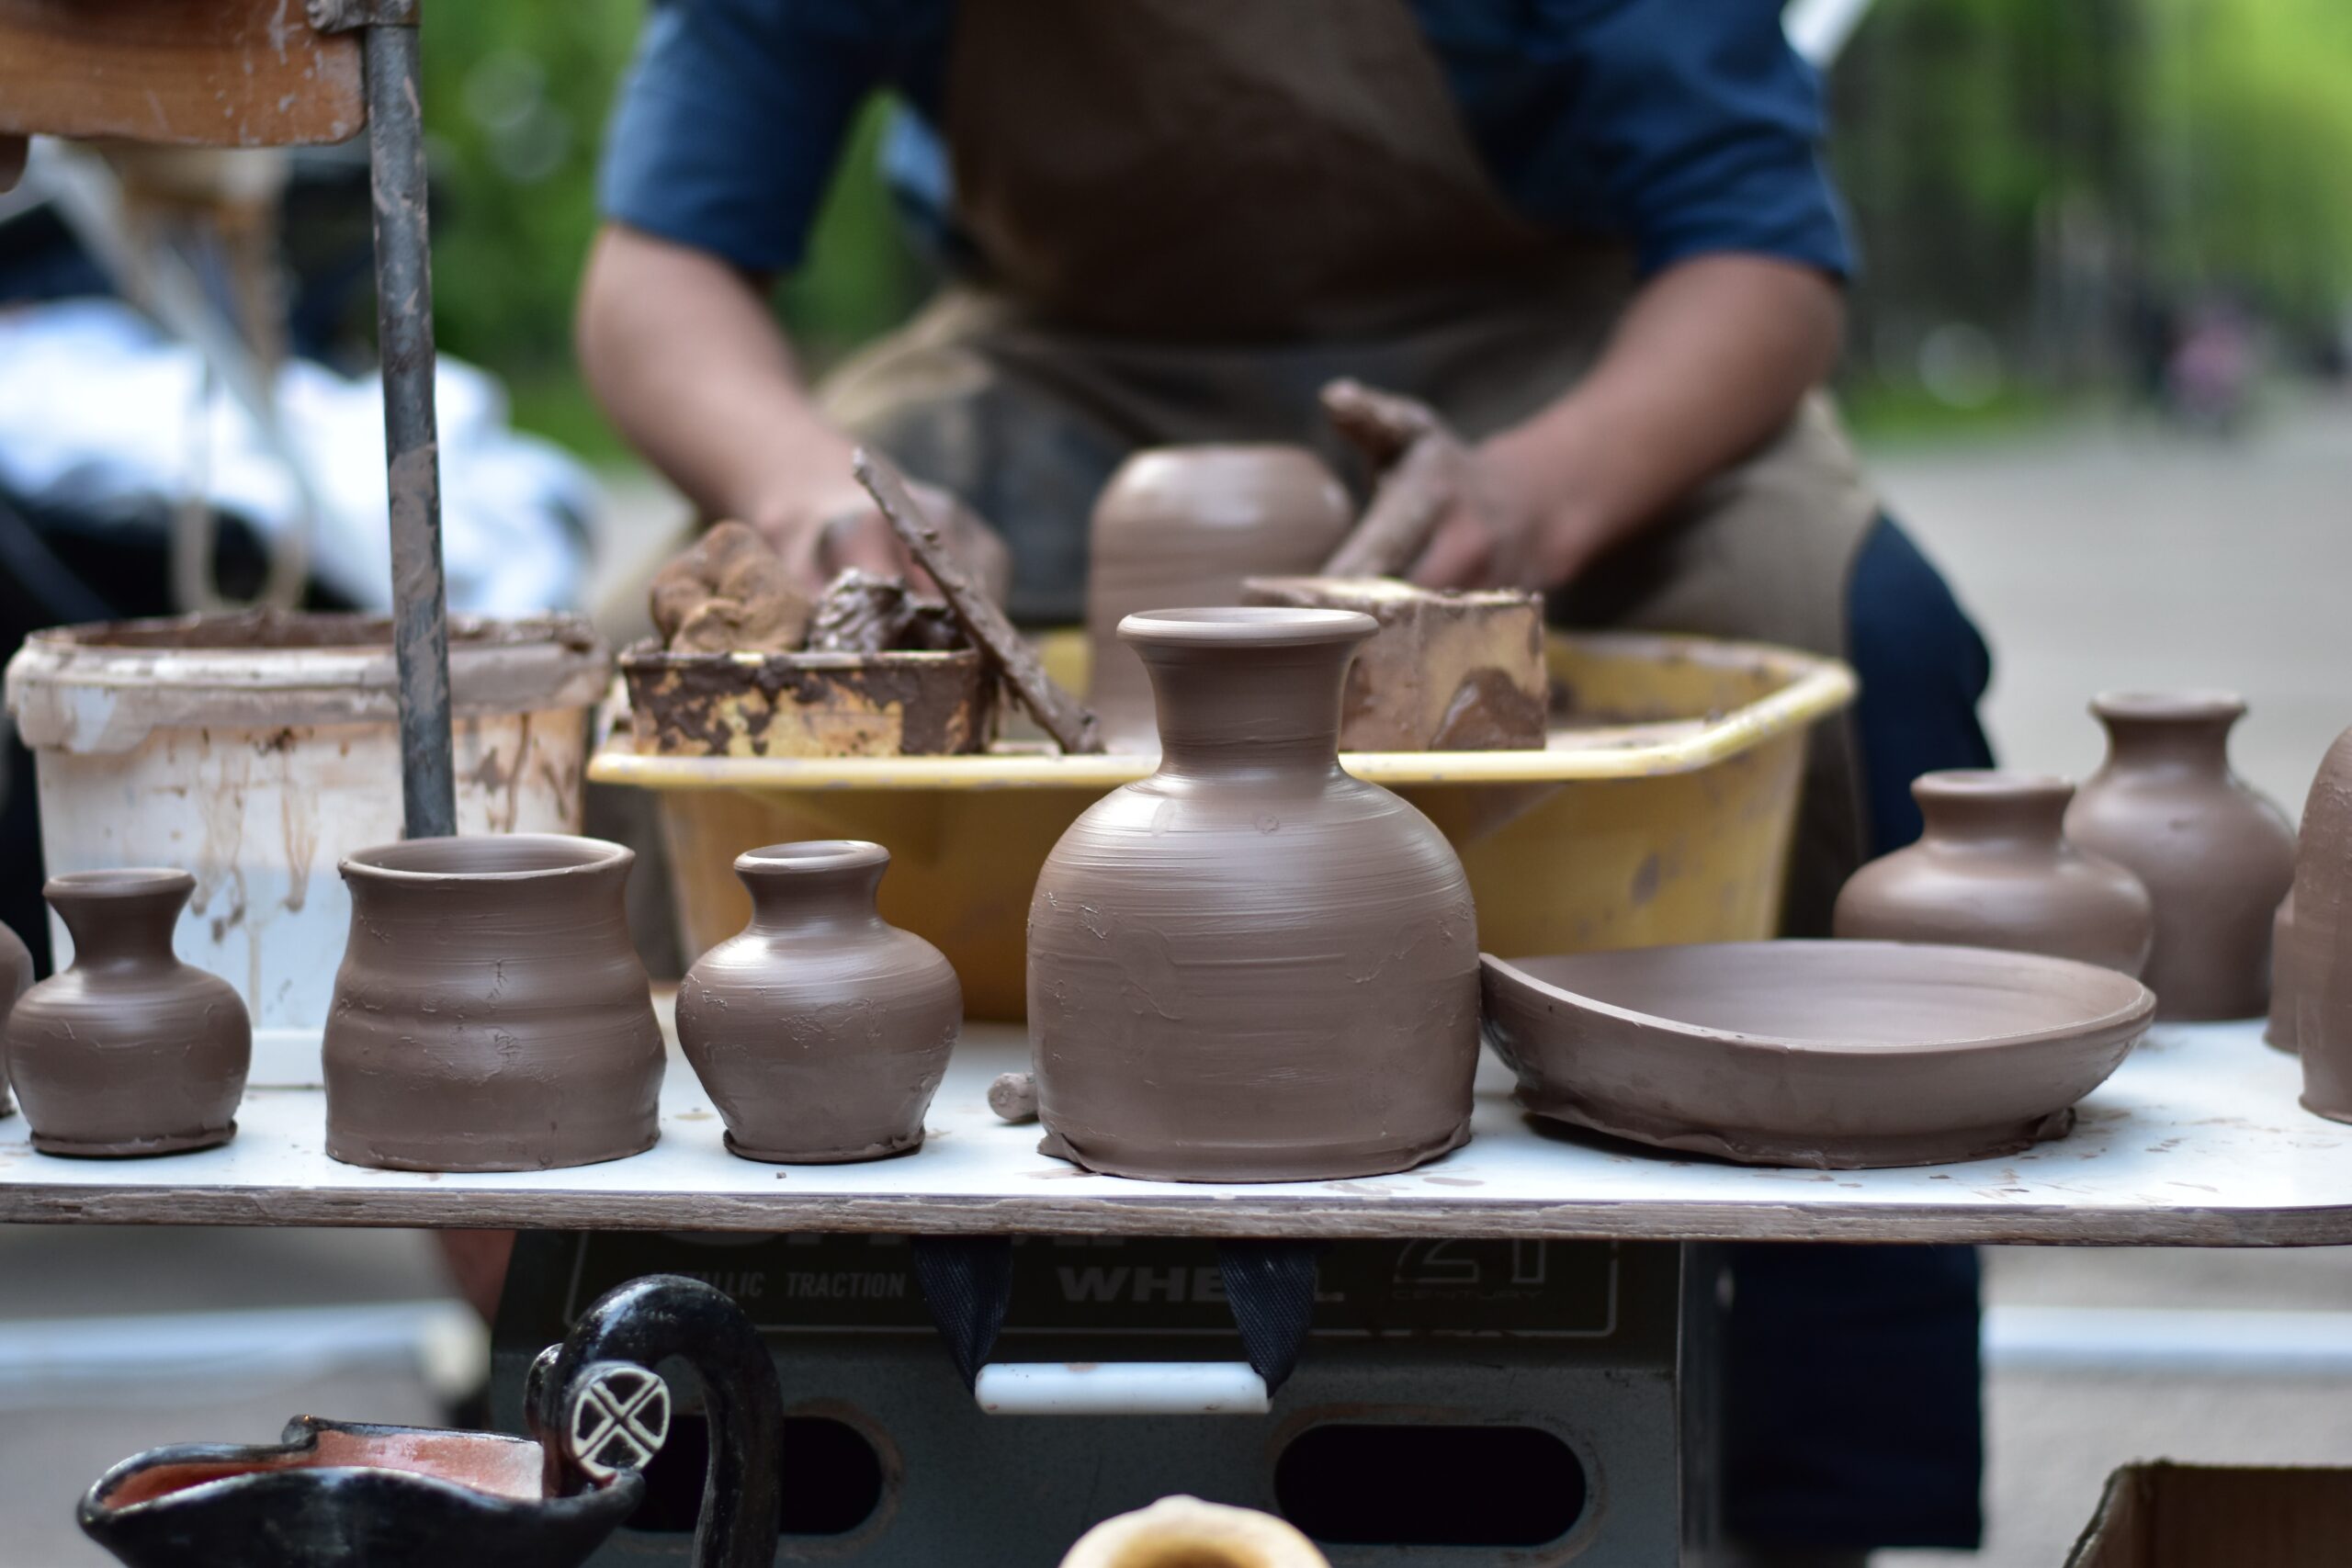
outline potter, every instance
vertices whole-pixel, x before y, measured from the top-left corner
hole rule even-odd
[[[2268,1010],[2273,920],[2294,879],[2295,836],[2280,812],[2237,779],[2228,764],[2227,739],[2246,706],[2231,693],[2104,693],[2091,705],[2109,736],[2109,753],[2098,773],[2082,785],[2064,821],[2067,836],[2082,848],[2127,867],[2144,884],[2154,904],[2155,937],[2143,976],[2157,995],[2160,1018],[2188,1021],[2259,1017]]]
[[[1466,878],[1444,837],[1411,806],[1336,765],[1342,679],[1351,651],[1376,629],[1371,617],[1349,611],[1234,608],[1163,611],[1126,617],[1119,631],[1148,669],[1158,705],[1161,765],[1090,808],[1061,838],[1040,874],[1029,917],[1029,1026],[1043,1149],[1102,1172],[1163,1179],[1242,1181],[1345,1178],[1403,1170],[1466,1141],[1477,1038],[1476,923]]]
[[[19,996],[6,1014],[6,1064],[37,1149],[48,1154],[97,1157],[159,1155],[209,1147],[230,1140],[251,1058],[251,1026],[243,1000],[229,983],[176,959],[173,930],[197,884],[187,871],[157,868],[73,873],[51,878],[43,893],[74,939],[73,965]]]
[[[844,565],[893,574],[908,564],[848,466],[863,442],[1002,528],[1014,563],[1007,610],[1028,626],[1085,620],[1090,512],[1121,464],[1148,447],[1274,443],[1313,449],[1377,514],[1442,494],[1428,547],[1406,573],[1427,586],[1541,590],[1574,623],[1748,638],[1850,657],[1862,678],[1857,722],[1816,730],[1787,892],[1791,931],[1825,934],[1836,889],[1862,860],[1908,839],[1910,779],[1932,769],[1988,765],[1972,707],[1985,681],[1981,646],[1932,569],[1888,522],[1819,384],[1837,353],[1849,254],[1818,146],[1821,91],[1768,6],[1544,7],[1396,0],[922,1],[886,12],[848,0],[676,0],[656,12],[605,141],[603,231],[582,281],[582,367],[616,424],[709,516],[740,518],[809,565],[804,592]],[[957,240],[955,278],[920,319],[809,388],[763,297],[770,280],[797,267],[854,105],[875,87],[902,89],[896,148],[921,166],[922,202]],[[1922,1411],[1916,1388],[1855,1389],[1837,1419],[1794,1378],[1733,1403],[1774,1413],[1775,1429],[1733,1450],[1802,1449],[1809,1461],[1779,1477],[1731,1477],[1745,1518],[1901,1517],[1939,1541],[1975,1532],[1974,1407]],[[1391,442],[1371,457],[1331,424],[1321,393],[1341,376],[1419,401],[1445,442]],[[1881,1256],[1882,1323],[1968,1294],[1964,1254]],[[1872,1289],[1841,1252],[1821,1310],[1842,1312]],[[1772,1379],[1790,1358],[1736,1348],[1732,1377]],[[1801,1254],[1739,1287],[1760,1302],[1808,1268]],[[1743,170],[1736,186],[1674,177],[1698,165]],[[1862,1478],[1894,1450],[1898,1480]]]
[[[922,1119],[944,1071],[963,1019],[960,986],[947,960],[927,942],[883,922],[874,902],[890,857],[878,844],[836,840],[773,845],[737,857],[735,871],[752,898],[752,919],[742,932],[698,958],[679,986],[675,1023],[681,1047],[726,1123],[727,1147],[746,1158],[786,1163],[842,1163],[908,1153],[923,1141]]]

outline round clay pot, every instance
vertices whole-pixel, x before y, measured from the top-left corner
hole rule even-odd
[[[128,869],[67,874],[50,879],[43,893],[73,937],[75,956],[70,967],[26,991],[7,1012],[7,1063],[38,1151],[102,1158],[157,1155],[210,1147],[231,1139],[250,1063],[252,1030],[243,999],[230,983],[176,959],[172,943],[175,925],[197,884],[190,873],[174,869]]]
[[[1861,867],[1846,884],[1836,905],[1834,934],[1839,938],[1989,947],[2071,958],[2138,976],[2147,960],[2155,927],[2151,897],[2130,871],[2069,844],[2061,826],[2075,786],[2061,778],[1987,771],[1953,771],[1925,774],[1912,784],[1925,821],[1919,840]]]
[[[0,1047],[5,1047],[5,1026],[8,1013],[16,999],[34,984],[35,970],[31,953],[13,931],[0,924]],[[9,1093],[5,1048],[0,1048],[0,1118],[13,1113],[14,1104]]]
[[[2352,729],[2333,742],[2310,789],[2303,818],[2282,967],[2294,1009],[2286,1044],[2301,1055],[2303,1073],[2302,1106],[2335,1121],[2352,1122]]]
[[[854,840],[773,845],[738,856],[733,868],[752,896],[753,917],[742,932],[706,953],[688,971],[678,991],[676,1024],[681,1047],[725,1121],[727,1146],[742,1157],[781,1163],[840,1163],[887,1157],[921,1146],[924,1114],[944,1075],[962,1021],[961,988],[950,963],[930,942],[882,921],[875,899],[890,858],[881,846]]]
[[[634,852],[605,841],[553,834],[423,839],[361,851],[340,864],[353,900],[352,927],[323,1038],[328,1154],[348,1163],[390,1168],[450,1171],[511,1171],[576,1166],[632,1156],[654,1144],[664,1050],[645,971],[628,931],[622,902]]]
[[[2109,753],[2098,772],[2081,787],[2064,819],[2065,833],[2079,848],[2118,863],[2139,877],[2154,902],[2155,940],[2143,977],[2158,997],[2158,1018],[2180,1021],[2237,1019],[2263,1016],[2268,1004],[2272,919],[2293,877],[2295,836],[2279,811],[2243,784],[2229,769],[2228,733],[2245,711],[2241,699],[2224,693],[2103,694],[2091,705],[2109,734]]]
[[[1341,683],[1353,649],[1375,629],[1371,616],[1334,610],[1206,608],[1129,615],[1119,633],[1141,655],[1155,685],[1162,753],[1158,771],[1092,805],[1057,841],[1037,881],[1028,924],[1028,1018],[1045,1151],[1110,1174],[1160,1179],[1236,1181],[1333,1179],[1403,1170],[1466,1142],[1477,1038],[1479,985],[1474,906],[1464,870],[1443,835],[1412,806],[1337,765]]]
[[[1154,732],[1151,688],[1141,664],[1119,641],[1117,629],[1125,615],[1169,604],[1226,605],[1238,602],[1244,577],[1317,572],[1351,530],[1353,519],[1348,494],[1323,462],[1305,447],[1272,445],[1207,445],[1146,449],[1130,456],[1114,473],[1097,501],[1091,522],[1087,622],[1091,657],[1088,699],[1107,738],[1121,749],[1148,750]]]
[[[2299,957],[2294,912],[2294,899],[2291,890],[2277,909],[2273,923],[2271,996],[2264,1037],[2265,1043],[2290,1055],[2297,1052],[2295,1020],[2301,988],[2294,967]]]

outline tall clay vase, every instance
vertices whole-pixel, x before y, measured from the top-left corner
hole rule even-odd
[[[781,1163],[839,1163],[880,1158],[914,1150],[923,1140],[923,1117],[948,1064],[963,1015],[960,984],[946,958],[926,941],[883,922],[875,901],[890,856],[880,845],[851,840],[775,845],[741,855],[733,867],[752,897],[753,918],[743,931],[703,954],[681,982],[675,1015],[680,1045],[726,1122],[728,1148],[747,1158]]]
[[[2310,789],[2302,822],[2283,969],[2294,999],[2290,1038],[2276,1043],[2299,1052],[2303,1072],[2302,1105],[2310,1111],[2336,1121],[2352,1122],[2352,730],[2348,730],[2331,746]]]
[[[2060,778],[1989,771],[1952,771],[1925,774],[1912,784],[1925,821],[1919,840],[1862,867],[1846,883],[1836,906],[1834,933],[1838,938],[1967,945],[2027,952],[2079,960],[2138,976],[2147,959],[2155,930],[2152,900],[2135,876],[2116,863],[2082,852],[2067,840],[2061,826],[2075,786]]]
[[[2109,732],[2109,752],[2100,770],[2081,787],[2065,818],[2065,833],[2078,847],[2118,863],[2139,877],[2154,899],[2156,927],[2154,947],[2143,977],[2158,998],[2158,1018],[2183,1021],[2254,1018],[2267,1011],[2273,919],[2294,877],[2295,837],[2281,813],[2234,777],[2227,759],[2227,735],[2245,710],[2241,699],[2225,694],[2103,694],[2091,706]]]
[[[6,1016],[6,1062],[38,1151],[96,1158],[160,1155],[214,1146],[232,1138],[250,1063],[251,1032],[247,1010],[234,986],[175,957],[173,929],[196,884],[190,873],[173,869],[130,869],[68,874],[50,879],[43,893],[74,940],[74,964],[18,997]]]
[[[14,1104],[9,1093],[5,1044],[5,1022],[15,1001],[34,984],[35,969],[30,953],[11,929],[0,924],[0,1118],[13,1113]]]
[[[341,863],[353,901],[352,927],[323,1037],[328,1154],[347,1163],[391,1168],[458,1172],[531,1170],[595,1163],[638,1153],[654,1144],[664,1051],[647,976],[626,927],[623,898],[634,853],[618,844],[554,834],[424,839],[362,851]]]
[[[1339,610],[1210,608],[1132,615],[1119,630],[1151,672],[1162,749],[1159,771],[1092,805],[1056,844],[1036,883],[1028,926],[1028,1016],[1044,1150],[1111,1175],[1176,1180],[1247,1181],[1344,1178],[1400,1170],[1445,1153],[1467,1140],[1479,1003],[1475,911],[1464,873],[1445,838],[1415,808],[1336,763],[1343,675],[1355,648],[1375,629],[1370,616]]]
[[[1346,536],[1353,522],[1349,498],[1332,473],[1309,449],[1278,445],[1206,445],[1146,449],[1123,462],[1097,500],[1091,523],[1087,620],[1091,655],[1089,701],[1110,740],[1125,750],[1148,750],[1155,729],[1151,688],[1141,663],[1119,640],[1117,629],[1126,615],[1170,604],[1223,605],[1237,603],[1246,576],[1315,573]]]

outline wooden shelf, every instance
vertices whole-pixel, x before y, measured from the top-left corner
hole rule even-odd
[[[30,1151],[21,1115],[0,1121],[0,1222],[1195,1235],[1383,1236],[2057,1243],[2085,1245],[2282,1246],[2352,1244],[2352,1130],[2299,1109],[2299,1064],[2260,1043],[2258,1023],[2159,1027],[2114,1078],[2086,1101],[2072,1135],[2010,1159],[1910,1170],[1822,1172],[1743,1168],[1538,1127],[1510,1103],[1507,1074],[1483,1063],[1474,1143],[1441,1161],[1403,1175],[1345,1182],[1221,1187],[1148,1183],[1091,1176],[1035,1153],[1036,1127],[1003,1125],[985,1107],[987,1083],[1026,1059],[1018,1030],[975,1025],[933,1108],[925,1147],[901,1159],[838,1167],[774,1167],[726,1154],[719,1122],[682,1059],[672,1056],[659,1145],[629,1160],[545,1174],[467,1176],[380,1172],[338,1164],[323,1155],[323,1094],[314,1087],[256,1087],[248,1092],[232,1145],[198,1154],[123,1162],[58,1159]],[[315,1083],[315,1039],[278,1037],[257,1052],[255,1083]]]

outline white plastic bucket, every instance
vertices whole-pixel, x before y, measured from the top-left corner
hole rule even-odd
[[[238,986],[259,1029],[314,1029],[323,1025],[348,929],[350,904],[336,867],[347,852],[401,838],[402,812],[394,664],[389,622],[380,617],[254,613],[60,627],[35,633],[6,667],[6,704],[36,761],[43,852],[49,873],[164,864],[191,870],[198,885],[176,931],[178,954]],[[450,660],[459,832],[578,832],[590,712],[609,681],[608,651],[584,622],[571,616],[495,621],[452,617]],[[59,965],[71,957],[68,935],[52,917],[51,930]]]

